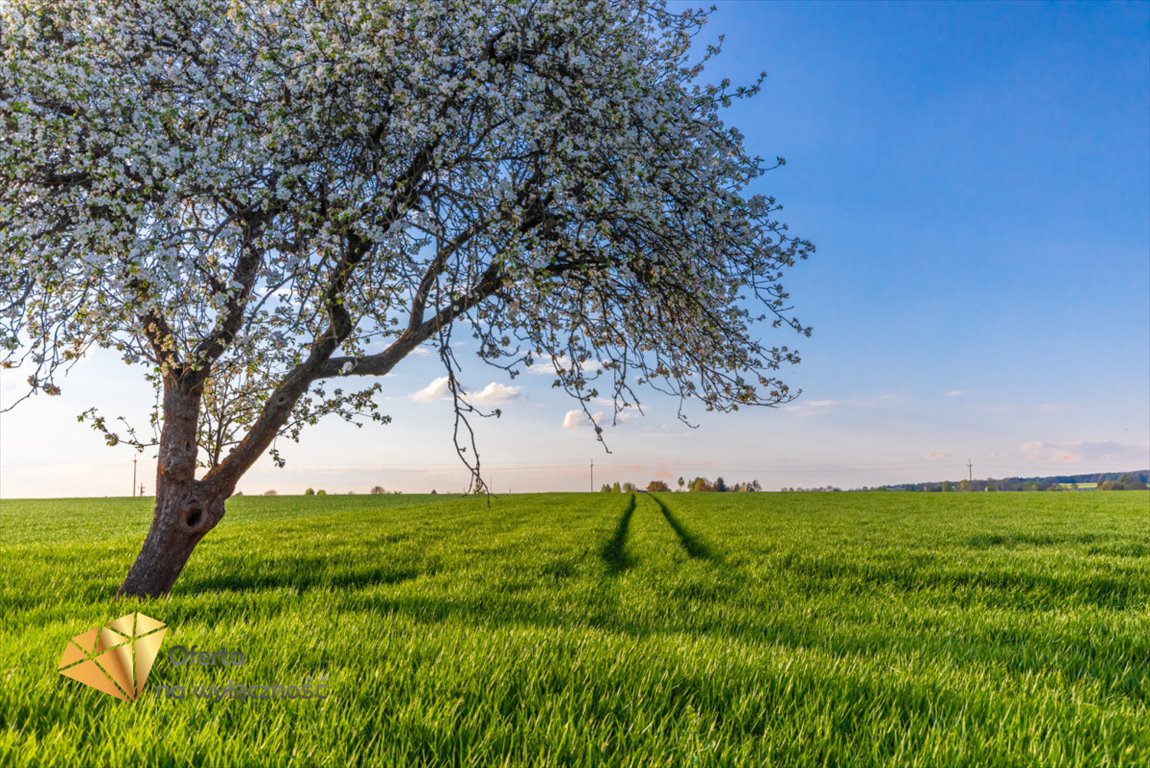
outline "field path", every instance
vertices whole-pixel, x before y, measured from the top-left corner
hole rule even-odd
[[[681,521],[671,510],[667,503],[660,497],[652,494],[650,497],[659,508],[664,518],[678,536],[683,548],[691,558],[709,560],[716,560],[717,556],[713,550],[699,535],[688,528]]]
[[[612,537],[602,548],[601,555],[611,574],[616,575],[634,566],[634,558],[626,551],[626,542],[631,520],[636,507],[636,500],[635,495],[631,494],[628,505],[620,516],[618,524]]]

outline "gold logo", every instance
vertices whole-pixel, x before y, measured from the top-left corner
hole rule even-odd
[[[166,632],[166,625],[139,612],[126,615],[72,638],[65,649],[59,663],[59,670],[61,674],[122,700],[135,700],[142,691]]]

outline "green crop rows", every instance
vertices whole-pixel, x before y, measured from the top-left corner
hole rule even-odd
[[[359,765],[1133,766],[1150,764],[1150,497],[1143,492],[1037,494],[559,494],[495,498],[396,496],[240,498],[197,550],[171,597],[145,602],[111,600],[145,533],[151,513],[145,500],[0,501],[0,765],[71,766]],[[67,638],[135,609],[167,623],[169,632],[144,693],[134,703],[120,702],[56,673]],[[193,693],[227,685],[297,685],[306,679],[325,679],[327,697],[304,700],[207,699]],[[243,652],[243,666],[176,665],[167,654],[174,647]]]

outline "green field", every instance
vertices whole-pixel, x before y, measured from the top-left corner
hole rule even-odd
[[[145,500],[2,501],[0,509],[0,765],[72,766],[359,765],[1133,766],[1150,764],[1150,495],[1135,492],[982,494],[560,494],[496,498],[397,496],[239,498],[230,502],[228,517],[199,547],[170,598],[115,603],[111,597],[133,559],[151,516]],[[169,625],[163,651],[138,702],[122,702],[57,675],[57,661],[70,637],[137,608]],[[293,685],[325,677],[327,698],[304,700],[168,698],[165,686]],[[176,666],[166,653],[175,646],[243,652],[243,666]]]

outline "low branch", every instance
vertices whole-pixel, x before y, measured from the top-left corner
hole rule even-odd
[[[487,220],[479,220],[474,222],[465,230],[458,235],[449,243],[438,249],[435,256],[428,266],[413,298],[409,316],[407,331],[415,332],[423,322],[423,317],[426,310],[426,303],[437,279],[448,259],[470,241],[472,237],[480,231]]]
[[[476,285],[463,296],[442,309],[432,317],[412,328],[405,330],[394,342],[381,352],[361,357],[341,357],[329,359],[316,376],[316,380],[344,376],[383,376],[416,347],[453,322],[459,317],[496,292],[504,280],[504,276],[497,264],[492,262]]]

